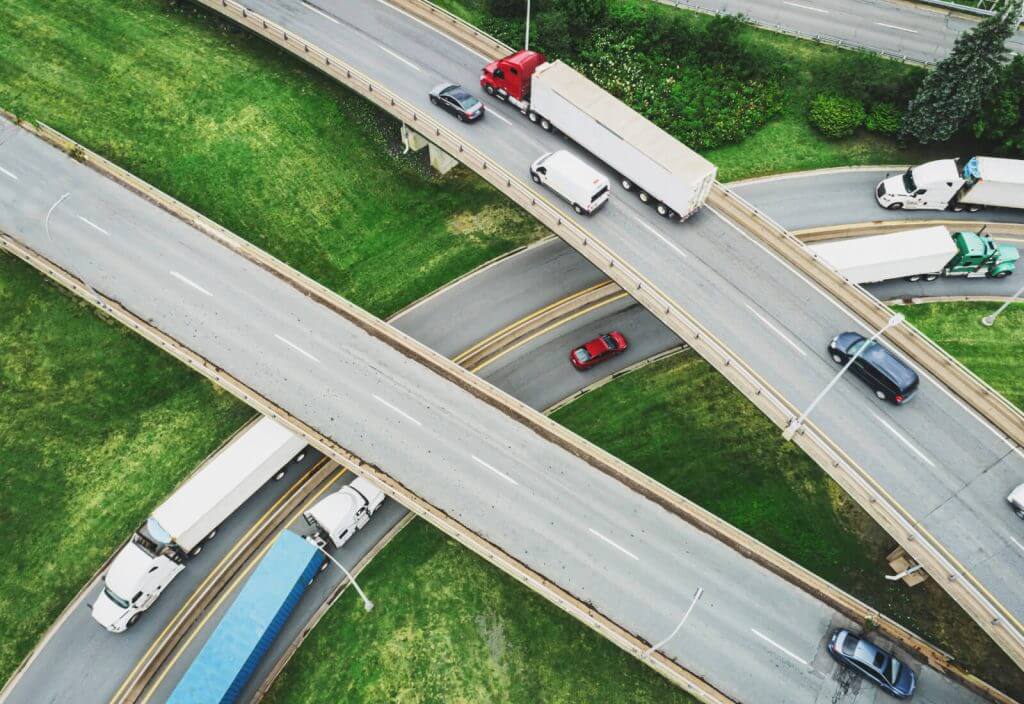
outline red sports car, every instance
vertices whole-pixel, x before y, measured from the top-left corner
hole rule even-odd
[[[624,336],[619,331],[613,331],[599,336],[572,351],[569,356],[570,360],[575,368],[579,370],[587,369],[609,358],[624,352],[627,348],[628,344]]]

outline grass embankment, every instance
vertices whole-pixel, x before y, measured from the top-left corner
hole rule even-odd
[[[5,680],[50,623],[114,548],[184,475],[250,416],[251,411],[120,325],[98,317],[87,304],[62,294],[31,268],[10,256],[0,256],[0,443],[0,599],[0,680]]]
[[[553,415],[556,420],[808,568],[954,653],[963,665],[1015,696],[1024,695],[1024,675],[934,581],[912,589],[881,579],[889,570],[884,557],[894,546],[893,540],[798,448],[781,440],[779,432],[760,412],[697,355],[688,352],[662,361],[598,389]],[[995,304],[934,304],[902,308],[908,319],[1018,405],[1024,400],[1021,360],[1024,356],[1024,304],[1011,307],[992,330],[981,326],[977,319],[994,309]]]
[[[398,157],[397,123],[272,46],[186,5],[174,6],[160,0],[9,0],[0,4],[0,106],[61,130],[377,314],[385,316],[493,256],[538,236],[543,231],[496,191],[461,169],[439,179],[423,166],[424,157]],[[10,257],[0,257],[0,409],[0,554],[5,555],[0,570],[0,681],[5,679],[67,602],[120,541],[199,460],[242,423],[250,412],[141,340],[105,324],[43,284],[42,279]]]
[[[8,0],[0,5],[0,105],[27,119],[39,119],[71,136],[374,313],[383,317],[488,259],[546,232],[514,204],[464,168],[438,178],[426,167],[424,155],[399,156],[398,123],[316,71],[252,35],[187,4],[170,5],[164,0]]]
[[[719,180],[726,181],[782,172],[840,166],[868,164],[916,163],[957,151],[959,145],[901,147],[895,140],[861,129],[849,138],[835,140],[826,138],[808,123],[807,116],[811,100],[819,93],[885,94],[892,87],[922,75],[922,70],[872,55],[848,51],[744,25],[735,29],[734,39],[753,62],[744,71],[763,71],[765,75],[752,83],[764,85],[765,80],[777,81],[778,95],[771,102],[774,112],[764,125],[756,118],[740,142],[697,150],[719,167]],[[634,53],[663,52],[663,47],[635,38],[635,50],[624,50],[617,38],[632,32],[621,18],[647,14],[662,18],[679,18],[680,31],[700,31],[714,20],[703,14],[668,7],[649,0],[610,0],[612,11],[605,22],[618,40],[606,46],[592,43],[569,60],[592,79],[619,93],[630,90],[609,70],[593,71],[587,68],[605,56],[609,65],[635,60]],[[709,82],[721,70],[730,70],[730,60],[716,64],[715,52],[693,55],[668,52],[637,66],[625,85],[642,78],[652,85],[651,91],[667,93],[687,84],[701,102],[695,117],[713,123],[720,119],[715,103],[732,100],[728,95],[717,99]],[[489,0],[435,0],[438,4],[516,47],[522,43],[521,19],[502,19],[489,13]],[[546,37],[544,24],[538,21],[531,31],[531,44],[542,48],[559,25],[553,21]],[[747,121],[756,104],[752,100],[749,106],[740,105],[722,113],[727,119]],[[689,138],[663,123],[663,127],[688,144]],[[678,111],[688,110],[687,105],[679,105]],[[648,113],[657,123],[660,119]]]
[[[359,578],[360,584],[377,606],[368,615],[353,593],[346,593],[335,604],[299,650],[272,689],[268,700],[271,704],[329,702],[393,702],[602,704],[609,702],[691,703],[690,697],[591,630],[419,519],[400,533]]]

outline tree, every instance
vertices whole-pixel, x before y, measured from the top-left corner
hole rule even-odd
[[[1020,20],[1022,0],[1008,0],[1001,10],[958,38],[950,55],[938,63],[923,81],[916,95],[909,103],[902,127],[902,135],[924,143],[948,140],[978,111],[986,94],[991,88],[1008,56],[1005,43],[1013,34]]]
[[[984,100],[980,111],[973,124],[973,130],[976,137],[993,143],[997,150],[1024,155],[1024,55],[1017,54],[1011,62],[1002,68],[1000,76]]]

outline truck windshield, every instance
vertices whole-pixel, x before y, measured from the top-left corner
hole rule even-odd
[[[129,606],[129,602],[118,595],[107,587],[104,587],[103,592],[109,599],[123,609],[127,609]]]
[[[911,193],[915,191],[917,187],[912,174],[912,169],[908,169],[904,174],[902,178],[905,189],[907,193]]]

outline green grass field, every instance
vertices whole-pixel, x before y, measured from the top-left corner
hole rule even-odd
[[[147,514],[198,462],[252,415],[251,411],[120,325],[95,314],[92,307],[65,294],[21,261],[0,255],[0,442],[0,604],[0,680],[5,680],[52,621],[111,552]]]
[[[358,579],[376,607],[367,614],[353,591],[342,595],[299,650],[269,694],[270,704],[386,702],[463,704],[492,703],[524,704],[687,703],[695,701],[608,641],[418,518],[401,532]]]
[[[8,0],[0,5],[0,105],[26,119],[39,119],[78,140],[377,315],[386,316],[486,260],[547,232],[498,192],[463,168],[437,178],[425,165],[425,155],[399,156],[398,123],[284,52],[188,4],[170,4],[164,0]]]

